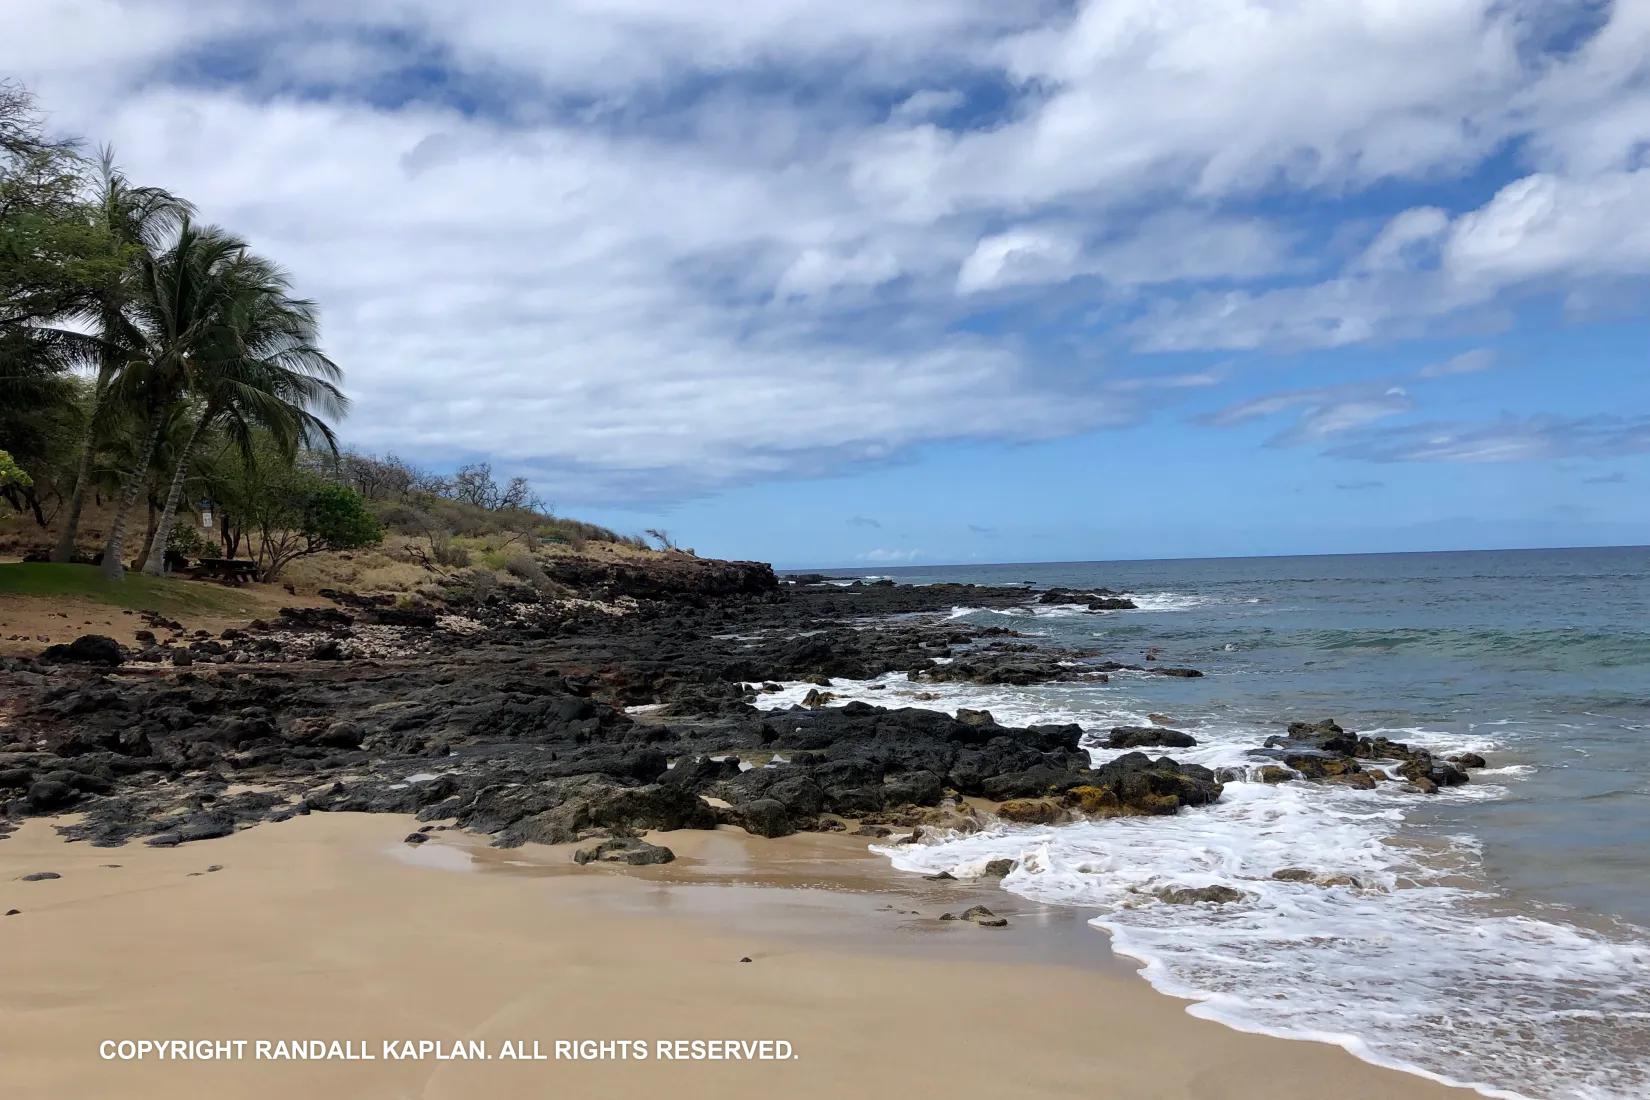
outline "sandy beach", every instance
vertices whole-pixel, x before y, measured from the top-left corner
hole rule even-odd
[[[499,851],[456,832],[416,848],[400,841],[417,823],[393,815],[317,814],[175,849],[64,844],[46,820],[32,820],[0,845],[0,910],[8,977],[0,991],[0,1062],[8,1097],[201,1095],[418,1098],[622,1095],[663,1088],[680,1097],[877,1095],[1187,1097],[1417,1097],[1470,1094],[1364,1064],[1335,1047],[1246,1035],[1185,1015],[1181,1003],[1152,992],[1074,911],[1038,907],[987,885],[928,881],[890,871],[858,838],[815,834],[763,841],[734,830],[670,834],[677,862],[644,869],[574,868],[563,845]],[[102,1040],[141,1039],[335,1039],[380,1056],[372,1060],[278,1061],[234,1061],[125,1061],[100,1057]],[[573,1060],[555,1057],[555,1041],[696,1039],[788,1040],[795,1057],[780,1061]],[[486,1060],[384,1059],[384,1040],[482,1040],[494,1056]],[[939,914],[983,901],[1012,921],[1006,930],[936,920]],[[535,1041],[548,1060],[498,1060],[504,1041],[529,1054]],[[22,881],[44,870],[60,879]]]

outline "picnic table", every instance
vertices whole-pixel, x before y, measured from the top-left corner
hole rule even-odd
[[[258,572],[256,563],[250,560],[205,557],[198,559],[193,571],[199,576],[218,580],[227,584],[242,584],[257,578]]]

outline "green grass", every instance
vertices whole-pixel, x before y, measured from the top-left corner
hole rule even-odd
[[[169,615],[184,613],[247,614],[256,607],[243,593],[206,581],[151,577],[130,571],[123,581],[112,582],[103,577],[98,566],[45,563],[0,563],[0,597],[17,596],[52,598],[77,597],[132,610],[147,610]]]

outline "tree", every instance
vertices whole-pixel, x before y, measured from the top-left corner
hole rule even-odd
[[[14,485],[4,498],[18,511],[29,511],[43,528],[53,516],[62,486],[68,481],[65,470],[72,467],[71,443],[78,431],[82,414],[81,387],[76,378],[48,359],[40,359],[28,351],[11,355],[18,341],[0,336],[0,441],[18,467],[30,473],[29,485]]]
[[[218,321],[227,313],[230,287],[218,272],[246,250],[244,243],[213,228],[198,228],[185,218],[173,246],[160,254],[140,257],[137,288],[128,314],[119,318],[123,363],[109,381],[110,396],[141,411],[145,425],[135,467],[128,472],[115,511],[102,558],[103,573],[112,580],[124,577],[124,543],[131,510],[145,482],[169,411],[184,397],[197,357],[213,346]]]
[[[163,240],[192,214],[192,205],[161,188],[133,186],[115,164],[112,150],[105,146],[100,155],[99,187],[95,210],[110,268],[86,311],[96,334],[95,357],[97,369],[90,410],[85,422],[68,509],[52,559],[67,562],[73,554],[99,433],[110,410],[107,398],[118,373],[131,362],[126,347],[125,313],[141,291],[138,258],[160,250]]]
[[[533,491],[529,479],[519,476],[513,477],[502,488],[494,478],[491,463],[481,462],[460,466],[450,482],[436,493],[491,511],[537,511],[544,507],[542,500]]]
[[[112,270],[99,229],[84,200],[85,165],[72,142],[46,138],[32,95],[18,83],[0,80],[0,436],[16,463],[31,473],[31,486],[14,486],[8,498],[15,506],[32,510],[38,523],[47,522],[41,500],[58,495],[65,432],[73,432],[79,412],[77,387],[68,369],[85,347],[85,334],[51,328],[47,322],[83,309],[92,299],[92,288]]]
[[[329,551],[356,549],[376,544],[383,538],[380,524],[359,495],[345,486],[328,482],[309,471],[279,464],[260,466],[255,457],[246,472],[250,475],[242,485],[239,506],[243,519],[258,537],[256,558],[263,581],[273,581],[289,563],[302,556]]]
[[[380,457],[351,450],[339,455],[339,475],[365,498],[372,501],[404,500],[417,490],[421,473],[392,453]]]
[[[83,200],[85,164],[78,154],[74,142],[47,138],[32,93],[13,81],[0,81],[0,336],[16,334],[81,309],[91,302],[93,289],[110,274],[111,266],[100,230]],[[30,333],[35,341],[49,344],[48,333]]]
[[[488,510],[494,510],[499,507],[502,497],[502,492],[494,479],[490,463],[483,462],[469,464],[459,467],[452,480],[451,494],[453,498]]]
[[[254,433],[261,430],[290,457],[302,446],[324,446],[336,455],[336,440],[330,426],[312,408],[337,417],[345,411],[348,402],[336,384],[342,371],[317,348],[317,316],[313,302],[291,297],[289,277],[273,265],[248,253],[243,246],[235,257],[206,275],[225,284],[222,292],[205,293],[201,300],[213,302],[218,314],[199,318],[204,330],[188,360],[182,384],[189,399],[199,406],[189,437],[178,458],[143,571],[152,575],[162,575],[168,535],[173,523],[184,480],[199,439],[208,429],[219,428],[242,449],[250,449]]]

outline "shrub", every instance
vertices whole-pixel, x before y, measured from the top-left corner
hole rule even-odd
[[[510,575],[528,583],[541,592],[552,588],[552,583],[542,567],[530,554],[519,551],[510,555],[505,559],[504,568]]]
[[[305,551],[357,549],[378,544],[383,538],[382,528],[359,494],[343,485],[325,485],[310,490],[303,504],[303,533],[312,548]]]
[[[201,534],[199,528],[192,523],[180,521],[172,526],[167,539],[167,550],[174,554],[192,558],[204,556],[210,550],[217,550],[216,546],[208,542]]]
[[[498,593],[502,586],[496,574],[490,570],[478,568],[469,568],[443,580],[441,587],[446,598],[457,603],[482,603],[489,597]]]
[[[0,449],[0,487],[27,487],[32,485],[32,478],[19,466],[10,453]]]

